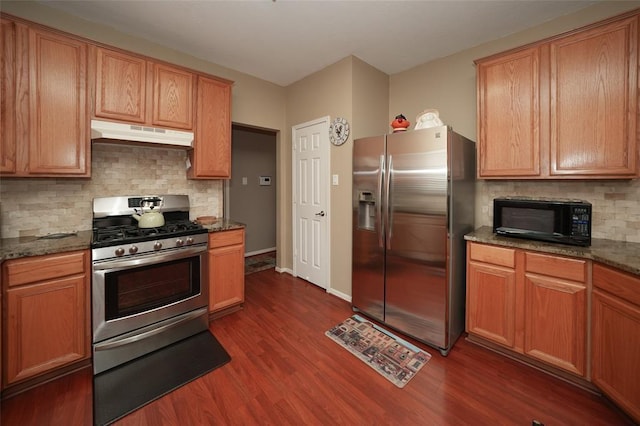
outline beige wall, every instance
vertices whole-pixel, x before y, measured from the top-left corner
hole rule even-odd
[[[331,263],[330,284],[332,291],[351,296],[351,182],[353,139],[369,135],[384,133],[388,125],[386,118],[388,101],[388,76],[355,57],[348,57],[287,87],[287,114],[288,128],[312,120],[329,115],[332,119],[339,116],[347,119],[352,129],[350,137],[343,146],[331,146],[330,173],[339,177],[339,186],[331,185],[330,198],[331,236],[330,249]],[[287,267],[293,267],[291,226],[288,231],[281,232],[289,244],[287,253],[283,253]],[[291,136],[289,131],[288,151],[289,155],[288,161],[291,165]],[[285,223],[291,223],[291,208],[287,213],[290,219]],[[291,207],[291,197],[287,204]],[[291,186],[287,189],[290,195]]]
[[[348,57],[287,87],[287,128],[326,116],[344,118],[351,123],[352,119],[352,58]],[[350,180],[349,172],[344,156],[350,152],[352,144],[352,136],[341,147],[331,146],[330,153],[330,173],[340,175],[340,185],[332,186],[329,194],[330,200],[329,216],[331,240],[330,246],[331,258],[330,286],[338,291],[342,292],[350,290],[350,274],[346,278],[342,267],[334,262],[336,250],[342,254],[343,249],[335,249],[340,245],[344,246],[345,240],[334,236],[345,235],[351,230],[346,228],[344,217],[349,215],[348,204],[343,201],[346,182]],[[282,253],[283,266],[293,269],[292,215],[291,178],[291,166],[292,158],[291,129],[286,134],[287,142],[288,171],[286,179],[288,183],[287,188],[288,199],[285,206],[288,228],[281,231],[283,238],[279,249]],[[336,273],[340,270],[341,274]]]
[[[632,9],[640,7],[640,2],[607,1],[526,31],[511,35],[444,58],[424,64],[407,71],[390,76],[390,90],[389,119],[399,113],[403,113],[414,124],[417,113],[427,108],[437,108],[445,124],[451,125],[456,131],[471,139],[476,141],[476,96],[474,60],[596,22]],[[504,182],[478,181],[475,227],[492,224],[492,202],[494,197],[510,195],[537,196],[586,199],[593,204],[593,237],[627,241],[640,242],[640,180],[633,181],[587,182],[559,182],[555,185],[542,181],[525,182],[510,181]]]
[[[229,180],[230,217],[246,225],[245,234],[245,254],[251,254],[272,250],[276,247],[276,185],[277,180],[275,143],[276,139],[274,133],[257,131],[239,126],[234,126],[233,133],[232,162],[233,177]],[[271,176],[271,185],[260,185],[259,176]],[[246,177],[246,183],[242,182]]]

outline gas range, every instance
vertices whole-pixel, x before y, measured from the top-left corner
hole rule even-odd
[[[114,258],[120,258],[144,255],[185,248],[206,246],[208,239],[208,230],[201,225],[189,220],[189,205],[188,196],[183,195],[152,196],[160,201],[160,209],[165,219],[165,225],[149,228],[141,228],[133,217],[134,213],[138,212],[141,201],[152,197],[141,197],[137,196],[95,198],[93,205],[93,219],[92,258],[94,262]]]
[[[97,197],[93,201],[92,277],[92,330],[94,375],[100,373],[208,329],[208,312],[209,290],[207,279],[207,254],[208,230],[189,219],[189,200],[187,195]]]

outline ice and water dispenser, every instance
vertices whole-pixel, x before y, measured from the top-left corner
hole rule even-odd
[[[371,231],[375,230],[376,214],[376,202],[374,194],[372,191],[360,190],[362,191],[358,191],[358,228]]]

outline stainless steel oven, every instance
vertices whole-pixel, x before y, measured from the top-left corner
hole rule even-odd
[[[121,209],[113,207],[114,198],[110,197],[108,221],[102,222],[94,217],[94,239],[92,251],[92,297],[93,357],[94,375],[190,336],[208,328],[207,240],[208,235],[206,230],[184,218],[184,211],[178,216],[165,212],[169,218],[164,226],[151,229],[138,229],[136,224],[127,222],[127,215],[121,215]],[[124,197],[135,204],[140,197]],[[94,199],[94,216],[100,208]],[[117,237],[110,236],[112,232],[117,232]],[[165,196],[169,200],[177,196]]]

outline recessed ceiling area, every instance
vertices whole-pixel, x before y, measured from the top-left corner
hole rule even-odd
[[[352,54],[387,74],[394,74],[427,62],[534,26],[592,5],[599,1],[482,0],[404,1],[313,1],[305,0],[213,1],[209,0],[139,1],[120,0],[70,1],[44,0],[40,3],[87,20],[105,25],[127,34],[140,37],[213,63],[245,73],[285,87]]]

